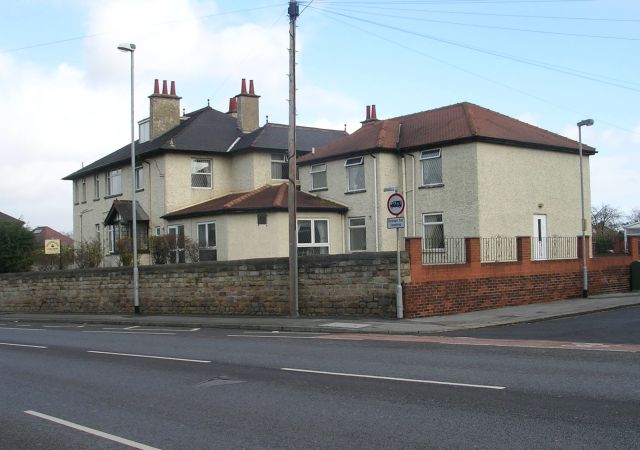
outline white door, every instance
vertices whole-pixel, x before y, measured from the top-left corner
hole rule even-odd
[[[546,215],[533,215],[533,235],[532,250],[533,252],[532,259],[537,260],[543,260],[547,259],[547,230]]]

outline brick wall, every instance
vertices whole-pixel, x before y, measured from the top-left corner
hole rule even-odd
[[[143,313],[162,314],[277,315],[288,315],[288,259],[283,258],[175,265],[140,266],[140,305]],[[299,259],[299,296],[300,314],[308,316],[326,316],[349,315],[384,317],[395,317],[396,253],[359,253],[350,255],[334,255],[318,257],[304,257]],[[46,312],[131,313],[133,309],[131,268],[103,268],[99,269],[9,274],[0,274],[0,312]],[[405,257],[403,264],[404,275],[408,278],[408,262]]]
[[[427,266],[422,264],[422,243],[420,238],[408,238],[406,246],[411,262],[411,282],[404,285],[403,296],[405,317],[410,318],[483,310],[503,306],[512,306],[573,298],[582,296],[582,255],[578,251],[578,259],[564,260],[531,261],[531,248],[530,237],[517,238],[518,260],[514,262],[500,263],[480,263],[480,244],[478,238],[467,238],[466,264]],[[634,237],[630,242],[631,255],[625,256],[616,256],[588,259],[589,289],[590,294],[622,292],[630,291],[630,265],[632,261],[640,259],[640,239]],[[578,238],[578,249],[582,243]]]

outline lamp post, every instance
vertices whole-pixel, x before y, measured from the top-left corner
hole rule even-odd
[[[583,274],[583,297],[588,298],[588,280],[586,239],[585,235],[586,231],[586,226],[584,204],[584,195],[583,172],[583,153],[581,133],[581,128],[584,126],[592,126],[594,123],[593,119],[586,119],[577,123],[579,134],[579,138],[580,180],[581,210],[582,232],[582,258],[583,266],[582,270]]]
[[[122,51],[130,54],[131,62],[130,66],[131,78],[130,86],[131,92],[131,121],[131,169],[132,203],[132,239],[133,261],[133,287],[134,309],[135,314],[140,314],[139,299],[139,280],[138,265],[137,242],[137,215],[136,186],[135,144],[134,131],[134,53],[137,45],[130,43],[122,43],[117,48]]]

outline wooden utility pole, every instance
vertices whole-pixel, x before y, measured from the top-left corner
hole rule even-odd
[[[288,146],[288,162],[289,166],[288,185],[289,240],[289,297],[290,315],[293,317],[299,317],[298,304],[298,264],[297,241],[296,196],[296,182],[297,178],[296,155],[296,71],[296,20],[299,15],[298,3],[294,0],[289,3],[288,12],[290,19],[289,77],[289,123]]]

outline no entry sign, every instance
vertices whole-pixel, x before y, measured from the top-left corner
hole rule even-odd
[[[400,193],[393,193],[388,199],[387,205],[389,213],[395,216],[401,215],[405,208],[405,201],[403,197]]]

